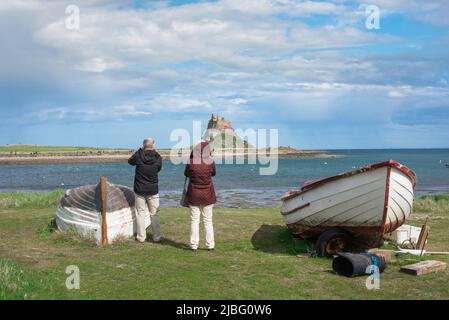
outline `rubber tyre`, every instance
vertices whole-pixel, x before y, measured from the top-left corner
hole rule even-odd
[[[319,236],[316,242],[315,247],[317,255],[323,257],[330,257],[334,255],[338,252],[343,252],[347,250],[352,242],[352,238],[350,234],[346,231],[342,229],[330,229]]]

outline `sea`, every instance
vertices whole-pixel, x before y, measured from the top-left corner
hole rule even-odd
[[[274,175],[260,175],[260,168],[269,166],[265,164],[217,164],[217,175],[213,178],[218,197],[217,207],[245,208],[276,207],[281,204],[280,199],[285,192],[294,189],[299,189],[303,182],[313,179],[321,178],[352,170],[361,166],[392,159],[397,161],[407,166],[417,174],[418,180],[415,192],[417,197],[428,194],[449,193],[449,168],[445,165],[449,163],[449,149],[384,149],[380,150],[326,150],[335,157],[329,158],[278,158],[278,169]],[[98,183],[102,175],[106,176],[109,182],[132,187],[135,169],[126,163],[80,163],[78,164],[48,164],[4,165],[0,166],[0,192],[17,191],[30,191],[47,192],[56,189],[69,189],[84,185]],[[184,165],[165,161],[159,176],[159,182],[161,205],[166,206],[178,206],[184,183]]]

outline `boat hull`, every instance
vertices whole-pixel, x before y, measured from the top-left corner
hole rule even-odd
[[[416,181],[415,174],[405,167],[393,161],[389,161],[325,179],[309,184],[299,191],[290,194],[284,197],[281,212],[287,226],[292,233],[303,238],[316,238],[325,231],[336,228],[343,229],[350,233],[358,244],[363,247],[374,247],[378,245],[384,233],[390,232],[402,225],[412,212],[413,192]]]
[[[102,242],[102,216],[99,192],[99,186],[91,185],[67,190],[65,196],[61,199],[56,212],[56,223],[59,230],[68,230],[76,232],[86,237],[92,237],[98,242]],[[136,234],[137,227],[134,200],[134,194],[131,188],[123,186],[117,186],[108,183],[107,188],[107,206],[106,214],[107,238],[109,243],[114,242],[117,238],[124,237],[130,237]],[[145,227],[150,226],[150,216],[148,210],[145,216]]]

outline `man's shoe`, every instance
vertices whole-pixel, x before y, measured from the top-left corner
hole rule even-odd
[[[206,250],[211,251],[215,251],[215,248],[209,248]]]

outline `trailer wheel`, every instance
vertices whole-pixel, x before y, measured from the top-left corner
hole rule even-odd
[[[346,231],[342,229],[331,229],[321,234],[318,238],[316,242],[316,251],[318,256],[325,256],[329,257],[334,255],[338,252],[342,252],[348,249],[351,242],[351,235]]]

